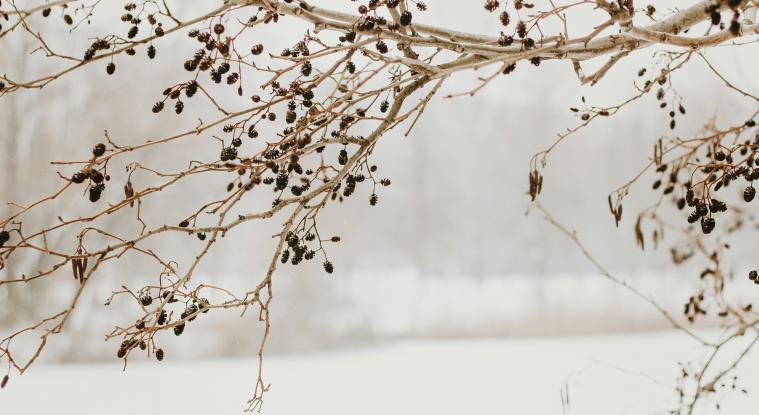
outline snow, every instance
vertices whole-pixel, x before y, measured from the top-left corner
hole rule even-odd
[[[665,332],[594,336],[405,341],[365,349],[313,354],[271,356],[266,358],[264,372],[272,386],[263,406],[264,414],[511,414],[626,414],[651,413],[674,408],[678,402],[671,388],[679,372],[677,361],[703,356],[705,352],[683,333]],[[257,367],[255,359],[237,359],[173,361],[169,353],[163,362],[135,362],[122,372],[118,362],[99,364],[37,366],[22,377],[15,376],[0,394],[0,413],[7,414],[185,414],[233,414],[241,412],[254,384]],[[752,396],[733,393],[722,404],[722,413],[746,413]],[[562,410],[561,391],[569,392],[569,408]],[[744,363],[747,369],[756,364],[754,358]]]

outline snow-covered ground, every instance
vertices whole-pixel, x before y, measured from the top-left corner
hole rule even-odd
[[[671,388],[679,370],[676,362],[703,355],[703,350],[681,333],[663,332],[619,335],[422,341],[394,343],[368,349],[325,353],[268,357],[265,362],[265,373],[272,386],[262,409],[265,414],[620,414],[655,413],[675,407],[676,397]],[[132,363],[124,373],[117,363],[82,365],[45,365],[36,367],[22,377],[15,376],[0,394],[0,413],[5,414],[215,414],[239,414],[254,383],[257,365],[254,359],[189,361],[174,361],[168,356],[164,362]],[[746,414],[755,397],[734,392],[721,401],[722,413]],[[569,406],[563,409],[561,393],[568,392]],[[759,379],[755,374],[752,379],[742,379],[744,388]],[[745,369],[756,367],[757,359],[745,361]],[[702,409],[704,413],[713,413],[713,403]]]

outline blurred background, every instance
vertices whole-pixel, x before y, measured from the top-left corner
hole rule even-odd
[[[373,159],[393,185],[382,190],[377,208],[368,205],[369,189],[362,189],[345,203],[328,207],[320,220],[320,232],[341,236],[342,242],[328,248],[336,273],[324,274],[320,263],[280,267],[274,278],[273,327],[268,350],[277,369],[290,364],[305,371],[296,361],[335,352],[351,362],[382,361],[384,347],[418,363],[429,353],[415,341],[433,345],[441,356],[482,348],[503,357],[498,347],[523,347],[508,357],[531,350],[543,357],[552,355],[551,343],[563,350],[583,350],[573,357],[583,368],[588,361],[581,338],[594,339],[600,353],[614,349],[623,360],[628,333],[608,344],[597,335],[662,330],[670,326],[650,305],[600,276],[567,238],[546,222],[539,211],[529,211],[527,178],[530,156],[552,144],[559,133],[580,123],[569,108],[584,105],[611,106],[634,94],[637,70],[657,60],[651,47],[623,59],[596,87],[581,86],[568,61],[544,61],[539,68],[521,64],[513,74],[500,77],[474,97],[443,99],[445,94],[465,91],[492,69],[456,75],[432,102],[407,138],[402,127],[383,136]],[[639,172],[648,161],[654,144],[661,135],[688,137],[695,134],[714,116],[722,126],[741,122],[756,106],[727,89],[698,57],[672,78],[688,112],[670,132],[668,115],[651,95],[571,136],[549,156],[541,201],[563,225],[576,230],[591,253],[612,272],[650,295],[676,316],[699,285],[700,259],[675,268],[670,262],[668,244],[642,252],[636,245],[633,230],[635,213],[658,197],[649,189],[654,177],[645,174],[625,203],[625,215],[618,229],[608,211],[606,196]],[[157,57],[150,61],[141,47],[135,57],[118,57],[116,74],[105,75],[105,62],[87,66],[39,90],[23,91],[0,97],[0,160],[6,173],[0,177],[0,217],[15,211],[7,202],[29,203],[61,186],[56,171],[68,176],[76,170],[49,162],[84,159],[94,144],[103,141],[105,129],[118,144],[135,144],[194,128],[199,117],[209,121],[210,103],[196,98],[180,118],[168,110],[156,116],[149,111],[165,87],[187,80],[182,64],[195,49],[185,36],[167,36],[156,43]],[[111,291],[124,284],[135,289],[154,279],[161,270],[138,256],[104,267],[65,332],[46,346],[43,363],[107,362],[117,372],[116,343],[101,341],[114,324],[132,322],[134,309],[125,300],[103,307]],[[270,237],[279,222],[268,225],[248,224],[229,234],[196,272],[194,280],[245,292],[261,279],[274,246]],[[162,337],[172,361],[255,357],[262,330],[255,316],[228,312],[199,321],[180,338]],[[66,287],[54,284],[0,287],[0,328],[4,334],[62,306],[76,283],[65,273]],[[78,56],[96,36],[111,32],[123,6],[122,2],[99,4],[94,18],[69,37],[56,11],[47,21],[37,16],[29,21],[49,37],[51,45]],[[415,20],[460,30],[494,34],[501,30],[496,16],[486,13],[480,2],[431,1]],[[217,177],[186,184],[146,200],[143,205],[147,226],[178,222],[191,212],[184,210],[205,187],[222,191],[229,178]],[[18,31],[3,40],[0,71],[15,79],[31,79],[61,67],[61,62],[42,57],[30,37]],[[757,46],[715,47],[705,53],[726,78],[752,93],[759,93]],[[186,140],[169,151],[145,151],[132,159],[165,172],[181,168],[187,160],[216,158],[218,143],[208,133]],[[201,245],[197,239],[174,235],[154,240],[149,246],[185,266]],[[272,51],[293,45],[305,26],[288,22],[255,33]],[[57,201],[55,212],[30,219],[40,224],[92,211],[85,194]],[[588,9],[570,21],[570,34],[582,34],[603,15]],[[576,368],[563,366],[554,376],[558,386],[547,392],[553,409],[560,403],[560,391]],[[748,242],[729,254],[741,276],[753,257]],[[115,183],[103,199],[119,200],[125,164],[109,166]],[[2,279],[25,271],[40,260],[30,255],[0,271]],[[189,16],[213,4],[169,1],[177,16]],[[127,216],[103,219],[102,225],[140,232],[135,219]],[[644,358],[670,349],[641,349],[633,367],[645,366]],[[753,297],[749,282],[740,280],[731,295]],[[232,109],[248,104],[227,91],[224,98]],[[664,1],[656,6],[663,17],[679,2]],[[669,334],[651,342],[672,345],[683,341]],[[327,2],[330,7],[353,10],[355,2]],[[135,358],[133,373],[152,373]],[[154,178],[136,175],[133,181],[144,186]],[[74,236],[63,235],[60,244],[75,243]],[[586,73],[604,62],[589,62]],[[512,339],[515,343],[497,343],[493,338]],[[279,385],[293,380],[279,374]],[[496,397],[506,391],[494,386]],[[594,379],[607,379],[602,370]]]

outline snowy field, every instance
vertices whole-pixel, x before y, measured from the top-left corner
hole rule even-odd
[[[670,387],[678,373],[677,360],[702,356],[704,352],[683,334],[668,331],[653,333],[594,336],[418,341],[389,344],[369,349],[313,354],[268,357],[265,363],[265,372],[272,386],[262,409],[265,414],[651,414],[676,407],[676,398]],[[0,393],[0,414],[239,414],[255,380],[256,361],[250,360],[167,361],[130,364],[126,372],[121,371],[118,363],[83,365],[50,365],[34,367],[26,376],[12,378],[7,388]],[[721,403],[723,414],[746,414],[756,396],[730,393]],[[757,360],[751,357],[744,366],[747,372],[756,367]],[[569,392],[569,407],[563,407],[561,392]],[[713,413],[715,402],[711,402],[699,413]]]

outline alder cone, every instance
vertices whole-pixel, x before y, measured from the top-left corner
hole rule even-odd
[[[751,186],[750,186],[744,189],[743,196],[745,202],[750,202],[755,198],[756,192],[755,188]]]
[[[712,218],[703,218],[701,222],[701,227],[704,234],[708,234],[712,232],[715,227],[715,220]]]

